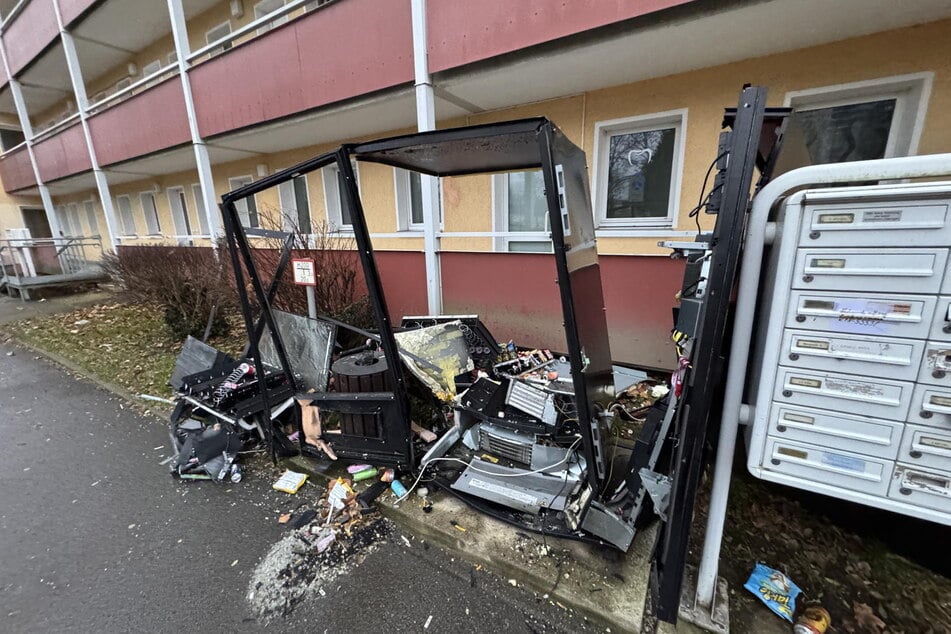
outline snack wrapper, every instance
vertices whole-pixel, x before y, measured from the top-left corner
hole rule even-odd
[[[795,608],[796,597],[801,593],[801,589],[784,574],[760,563],[757,563],[744,587],[758,597],[770,610],[791,623]]]

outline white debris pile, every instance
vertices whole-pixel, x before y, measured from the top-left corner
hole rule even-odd
[[[392,525],[385,519],[377,517],[352,528],[349,533],[324,526],[320,520],[289,533],[276,543],[257,566],[252,574],[247,597],[253,616],[264,622],[289,614],[298,603],[310,597],[327,596],[337,587],[336,580],[358,565],[384,541],[392,535]]]

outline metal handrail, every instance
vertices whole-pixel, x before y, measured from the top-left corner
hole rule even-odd
[[[6,156],[22,149],[27,149],[27,141],[25,140],[16,145],[10,148],[0,151],[0,158],[6,157]]]
[[[31,142],[36,143],[48,138],[80,121],[80,113],[77,112],[72,114],[68,117],[39,132],[31,137]]]
[[[161,68],[155,72],[106,97],[95,103],[87,104],[84,112],[91,113],[95,110],[99,110],[127,96],[131,96],[137,89],[152,81],[157,77],[167,74],[171,77],[174,71],[177,73],[179,65],[177,61]]]
[[[191,62],[201,57],[226,44],[232,43],[236,40],[245,35],[290,13],[315,0],[291,0],[279,9],[258,19],[253,21],[191,53],[187,56],[186,61]],[[318,5],[319,8],[326,5]]]
[[[10,11],[7,16],[3,16],[2,23],[0,23],[0,32],[5,31],[9,24],[18,16],[29,1],[30,0],[20,0]]]

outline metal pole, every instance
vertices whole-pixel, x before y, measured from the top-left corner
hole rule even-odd
[[[315,288],[314,286],[306,286],[306,293],[308,305],[308,315],[310,319],[317,319],[317,308]]]
[[[436,177],[421,174],[422,203],[424,226],[424,249],[427,284],[428,309],[430,314],[440,314],[442,310],[442,287],[438,232],[440,213],[439,183]],[[418,132],[436,130],[434,93],[428,66],[426,10],[426,0],[412,0],[412,18],[417,118]]]
[[[208,148],[200,133],[188,72],[190,65],[187,59],[190,54],[190,49],[185,16],[182,0],[167,0],[171,26],[179,68],[179,74],[181,79],[188,123],[194,151],[196,165],[212,250],[218,258],[218,240],[222,236],[223,228],[216,199],[213,176]]]
[[[811,166],[798,169],[778,177],[765,186],[754,199],[748,222],[741,271],[729,363],[706,529],[697,582],[697,603],[706,607],[712,607],[715,594],[719,557],[723,534],[737,436],[754,319],[769,211],[777,200],[791,190],[809,186],[841,182],[874,181],[951,175],[951,154],[930,155]]]

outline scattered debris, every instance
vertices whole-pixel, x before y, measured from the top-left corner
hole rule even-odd
[[[424,624],[424,629],[428,629],[432,621],[433,617],[433,615],[429,615],[427,619]]]
[[[458,523],[454,520],[450,520],[450,524],[457,530],[461,532],[467,532],[467,529]]]
[[[289,522],[292,516],[292,513],[284,513],[279,517],[278,522],[282,524],[285,524]]]
[[[290,494],[296,494],[308,478],[307,474],[295,472],[288,469],[281,476],[272,486],[273,489]]]
[[[796,623],[793,629],[793,634],[824,634],[831,625],[831,617],[826,609],[818,605],[811,605],[805,607],[800,615],[796,618]],[[883,628],[885,623],[881,623]]]
[[[309,509],[293,519],[309,517],[308,523],[302,523],[275,544],[252,573],[247,597],[254,615],[265,622],[290,613],[298,603],[308,597],[322,597],[333,591],[337,579],[362,562],[382,541],[390,539],[393,533],[392,524],[374,512],[361,512],[357,498],[345,480],[339,480],[317,502],[317,510]]]

